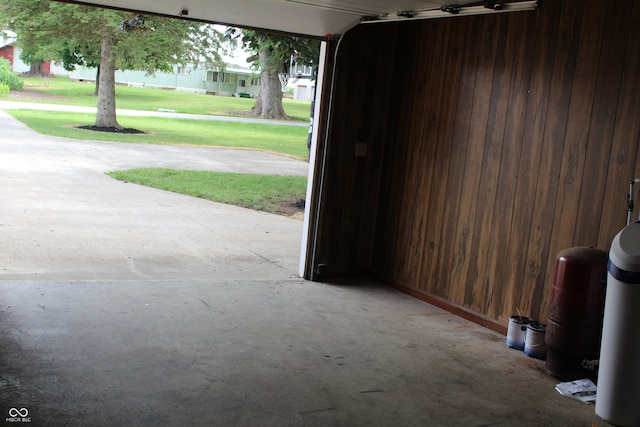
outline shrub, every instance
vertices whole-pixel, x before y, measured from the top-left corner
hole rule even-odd
[[[7,85],[3,83],[0,83],[0,98],[8,96],[10,91],[10,87]]]
[[[22,90],[23,86],[23,81],[15,74],[11,71],[10,64],[8,60],[4,58],[0,58],[0,84],[6,85],[11,89]]]

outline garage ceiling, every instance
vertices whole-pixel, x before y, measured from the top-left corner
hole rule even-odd
[[[440,11],[442,6],[454,4],[460,6],[484,3],[477,0],[260,0],[97,0],[81,1],[66,0],[71,2],[178,17],[182,16],[192,19],[241,27],[271,30],[302,35],[324,37],[334,34],[341,34],[368,17],[397,17],[399,12],[403,16],[419,11]]]

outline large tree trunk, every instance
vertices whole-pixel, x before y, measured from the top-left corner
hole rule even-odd
[[[23,74],[24,77],[49,77],[50,73],[46,72],[43,67],[44,65],[44,61],[38,61],[30,64],[30,70],[24,73]]]
[[[115,67],[114,62],[111,58],[111,48],[113,40],[112,36],[107,35],[103,37],[101,44],[100,73],[98,79],[99,84],[98,89],[98,99],[95,126],[100,127],[123,129],[123,127],[118,124],[116,116],[115,89]]]
[[[282,88],[278,74],[278,70],[272,70],[266,63],[270,53],[268,49],[259,51],[259,58],[262,70],[261,79],[261,87],[254,106],[251,111],[251,115],[259,116],[263,118],[276,119],[289,119],[284,110],[282,104],[283,95],[282,94]]]

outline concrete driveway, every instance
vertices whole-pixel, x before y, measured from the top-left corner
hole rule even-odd
[[[2,182],[0,205],[4,249],[10,258],[2,268],[3,276],[12,279],[33,278],[45,273],[48,278],[71,279],[105,277],[123,279],[184,277],[184,264],[193,264],[188,275],[193,278],[208,278],[214,271],[219,278],[230,268],[235,272],[240,268],[251,269],[262,263],[266,278],[273,270],[279,278],[282,268],[295,275],[300,248],[302,222],[117,181],[103,174],[109,170],[148,166],[274,174],[306,175],[307,164],[279,156],[250,151],[127,144],[77,140],[40,136],[0,111],[3,138],[0,148],[0,171]],[[228,260],[237,261],[232,268]]]
[[[558,395],[554,390],[555,381],[541,371],[542,362],[505,347],[504,337],[367,279],[329,284],[306,282],[296,276],[301,239],[302,221],[224,205],[113,180],[103,172],[115,168],[149,165],[243,171],[273,166],[278,172],[305,173],[306,164],[259,153],[74,141],[40,136],[0,111],[0,385],[0,420],[16,421],[15,413],[26,414],[31,425],[66,426],[479,426],[603,426],[591,407]]]

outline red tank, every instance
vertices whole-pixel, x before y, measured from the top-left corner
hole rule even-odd
[[[566,381],[584,378],[594,378],[598,371],[587,367],[586,361],[593,361],[599,358],[602,329],[606,283],[608,254],[602,250],[586,247],[577,247],[564,250],[559,253],[556,260],[556,269],[553,283],[552,296],[545,337],[545,344],[547,348],[545,370],[554,377]]]

